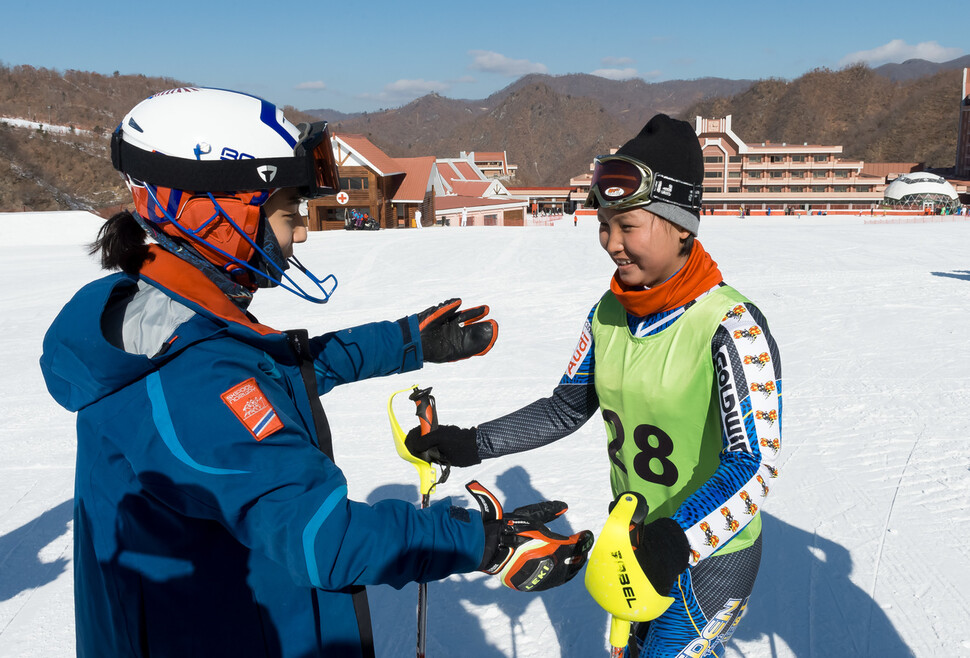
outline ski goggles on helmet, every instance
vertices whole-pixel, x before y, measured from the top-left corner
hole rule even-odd
[[[701,208],[702,187],[655,172],[648,166],[632,158],[622,155],[598,155],[594,160],[594,170],[591,181],[590,190],[584,205],[588,208],[606,208],[619,210],[644,206],[656,201],[672,204],[696,211]]]
[[[293,156],[228,160],[193,160],[165,155],[156,151],[147,151],[126,142],[120,125],[111,136],[111,157],[114,168],[137,181],[174,189],[213,192],[245,191],[297,187],[304,198],[314,198],[338,193],[339,189],[339,178],[327,122],[322,121],[309,124],[300,124],[301,134],[294,147]]]

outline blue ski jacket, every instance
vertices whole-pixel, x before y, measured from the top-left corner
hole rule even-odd
[[[330,433],[306,384],[319,396],[339,384],[418,368],[423,364],[416,316],[359,326],[310,339],[303,369],[291,334],[263,326],[237,308],[200,271],[156,246],[139,275],[113,274],[83,287],[59,314],[45,337],[41,366],[51,396],[78,416],[74,527],[75,606],[78,656],[214,657],[219,656],[371,656],[366,598],[351,595],[363,585],[383,583],[399,588],[411,581],[425,582],[478,568],[485,538],[480,513],[440,502],[423,511],[404,501],[382,501],[372,506],[349,500],[344,474],[321,449],[321,433]],[[126,351],[111,314],[146,290],[170,305],[141,326],[126,326],[127,333],[172,325],[158,350],[149,355]]]

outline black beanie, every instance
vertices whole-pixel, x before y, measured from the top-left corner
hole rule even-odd
[[[703,157],[699,141],[690,123],[672,118],[664,114],[657,114],[649,120],[639,133],[620,148],[617,153],[634,159],[648,166],[652,171],[693,185],[702,186],[704,173]],[[649,204],[649,211],[697,235],[700,220],[697,211],[664,202],[655,201]]]

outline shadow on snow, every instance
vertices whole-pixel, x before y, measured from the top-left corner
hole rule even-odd
[[[584,571],[561,587],[538,593],[522,593],[501,586],[495,578],[463,575],[428,584],[428,638],[427,655],[471,655],[481,658],[528,655],[554,655],[558,652],[548,645],[557,644],[559,656],[575,658],[604,655],[607,651],[606,641],[607,615],[587,593],[583,584]],[[416,636],[417,585],[409,585],[400,591],[384,586],[368,588],[378,656],[410,655]],[[556,497],[534,489],[525,469],[516,465],[497,477],[497,490],[493,491],[507,510]],[[386,497],[417,501],[417,486],[390,485],[374,490],[367,502],[372,504]],[[529,615],[538,614],[533,606],[537,600],[549,622],[549,631],[526,638],[522,621]],[[488,643],[485,628],[503,624],[507,626],[511,655]],[[549,525],[551,530],[569,536],[577,531],[569,525],[568,514]],[[501,611],[501,617],[482,618],[476,608],[493,605]],[[472,478],[453,472],[452,477],[466,481]],[[476,506],[471,497],[467,495],[468,505]]]
[[[53,581],[63,573],[69,561],[68,557],[60,557],[51,562],[41,562],[39,555],[42,549],[67,531],[73,516],[73,500],[69,499],[57,506],[46,511],[30,522],[0,537],[0,602],[8,600],[25,590],[41,587]]]
[[[941,272],[930,272],[933,276],[949,278],[954,278],[959,280],[970,281],[970,271],[964,270],[965,271]]]
[[[849,578],[853,564],[849,552],[837,543],[795,527],[763,512],[764,551],[760,571],[746,614],[733,637],[747,642],[768,638],[772,656],[779,656],[778,637],[794,656],[885,656],[904,657],[913,655],[879,605]],[[538,594],[515,592],[489,582],[489,578],[460,577],[429,583],[428,655],[462,654],[484,657],[519,656],[523,635],[521,622],[529,604],[538,598],[550,622],[549,633],[540,638],[529,638],[528,655],[556,655],[551,648],[535,653],[535,641],[558,644],[558,654],[570,658],[606,655],[607,614],[586,594],[582,573],[562,587]],[[408,655],[415,642],[417,587],[412,584],[398,592],[389,587],[368,587],[379,655]],[[498,477],[496,495],[511,508],[552,497],[534,489],[524,468],[514,467]],[[495,605],[506,619],[512,650],[510,655],[487,643],[486,628],[496,626],[496,619],[482,619],[476,607]],[[387,498],[417,500],[416,486],[392,485],[374,490],[368,503]],[[565,535],[575,531],[564,520],[558,520],[552,529]],[[731,643],[735,652],[742,653],[736,643]]]
[[[746,614],[733,637],[743,641],[755,641],[768,635],[773,657],[779,653],[774,640],[779,637],[795,656],[828,655],[879,656],[908,656],[913,655],[879,605],[850,579],[853,558],[843,546],[763,512],[764,551],[759,575]],[[518,656],[526,608],[538,599],[550,623],[549,637],[529,638],[528,643],[555,642],[562,657],[605,655],[606,614],[586,593],[581,574],[562,587],[535,594],[519,593],[497,585],[491,578],[462,576],[429,584],[428,654],[471,653],[484,658],[507,655],[488,643],[484,626],[495,622],[481,618],[474,608],[495,605],[506,619],[513,656]],[[8,600],[25,590],[45,586],[65,571],[68,557],[42,563],[39,556],[42,549],[66,531],[72,518],[73,500],[67,500],[0,538],[0,602]],[[386,586],[368,587],[378,655],[407,655],[415,641],[417,586],[412,584],[399,591]],[[497,497],[511,508],[552,498],[534,489],[524,468],[516,466],[497,477]],[[368,503],[389,498],[417,500],[417,488],[412,485],[389,485],[373,491]],[[566,535],[574,533],[566,517],[553,523],[552,529]]]
[[[891,656],[899,658],[913,655],[879,605],[849,578],[853,566],[851,554],[843,546],[816,534],[798,528],[763,512],[763,555],[758,577],[745,615],[734,635],[736,639],[752,641],[768,635],[773,657],[778,655],[775,638],[781,638],[795,656]]]

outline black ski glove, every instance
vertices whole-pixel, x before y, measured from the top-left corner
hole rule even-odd
[[[420,426],[410,430],[405,440],[405,446],[411,454],[427,461],[445,465],[464,467],[475,465],[481,463],[478,451],[476,438],[477,432],[476,428],[464,429],[456,426],[444,425],[432,430],[426,434],[422,435]]]
[[[588,529],[567,537],[552,532],[544,526],[568,510],[566,504],[560,501],[546,501],[518,508],[506,515],[494,495],[477,481],[466,484],[466,489],[473,495],[481,507],[485,533],[485,549],[478,570],[498,576],[503,585],[515,590],[530,592],[547,590],[567,582],[581,570],[593,545],[593,535]]]
[[[631,526],[630,536],[635,555],[642,570],[658,594],[667,596],[678,577],[688,566],[690,551],[690,545],[685,533],[675,521],[669,518],[660,518],[648,524],[637,523]]]
[[[493,319],[481,320],[490,312],[487,304],[460,311],[461,299],[457,298],[446,301],[422,311],[418,315],[424,361],[438,363],[455,361],[485,354],[492,348],[498,333],[498,325]]]

